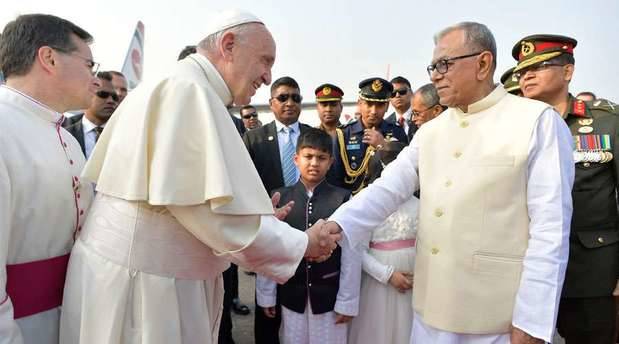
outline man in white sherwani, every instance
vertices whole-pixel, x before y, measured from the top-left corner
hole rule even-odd
[[[432,63],[427,69],[443,103],[450,109],[418,130],[410,145],[384,171],[381,178],[335,212],[327,226],[341,228],[352,245],[363,242],[370,232],[420,188],[420,213],[413,295],[414,316],[411,343],[550,343],[553,335],[568,255],[569,227],[572,213],[571,190],[574,177],[571,134],[560,116],[548,104],[508,95],[502,86],[494,84],[493,75],[496,65],[496,46],[492,33],[482,24],[465,22],[443,30],[436,37]]]
[[[80,176],[85,161],[78,142],[61,127],[64,112],[87,107],[96,89],[91,51],[87,44],[93,39],[87,32],[68,21],[54,16],[37,14],[20,16],[5,26],[0,43],[0,67],[7,79],[6,85],[0,86],[0,344],[39,344],[58,343],[59,333],[60,308],[69,254],[76,235],[80,229],[93,196],[91,184],[82,182]]]
[[[198,44],[198,52],[180,61],[171,76],[154,83],[140,85],[123,102],[107,125],[84,171],[84,177],[97,184],[97,195],[81,234],[72,252],[65,290],[60,339],[63,344],[134,343],[165,344],[216,343],[222,308],[223,290],[221,274],[232,262],[281,282],[291,278],[303,256],[314,258],[329,255],[341,235],[325,233],[320,224],[303,233],[274,218],[271,203],[225,106],[247,104],[260,86],[271,82],[271,69],[275,59],[275,44],[268,30],[254,15],[239,11],[225,11],[212,20],[205,39]]]

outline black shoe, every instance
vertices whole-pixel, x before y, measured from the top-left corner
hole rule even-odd
[[[232,337],[231,335],[227,335],[229,336],[221,337],[218,340],[218,344],[235,344],[235,342]]]
[[[248,306],[242,304],[238,298],[234,298],[232,304],[232,309],[236,314],[241,315],[246,315],[250,314],[250,310]]]

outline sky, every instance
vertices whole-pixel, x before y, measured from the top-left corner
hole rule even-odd
[[[516,64],[511,55],[512,45],[529,34],[547,33],[567,35],[577,39],[578,44],[575,50],[576,70],[570,89],[574,93],[585,90],[591,91],[604,98],[619,101],[619,0],[579,0],[460,1],[434,0],[429,1],[405,0],[310,1],[240,0],[215,1],[207,0],[142,1],[98,0],[75,1],[4,0],[0,6],[0,27],[20,14],[35,13],[49,13],[68,19],[90,32],[95,38],[92,48],[94,60],[101,63],[101,70],[121,69],[137,21],[141,20],[145,25],[144,80],[156,80],[166,76],[173,67],[179,52],[185,46],[200,41],[207,22],[219,9],[236,8],[251,11],[263,20],[272,33],[277,45],[277,56],[273,71],[273,79],[283,76],[290,76],[297,80],[305,99],[314,100],[313,90],[320,84],[330,82],[340,86],[345,92],[344,100],[355,101],[359,81],[371,77],[392,77],[400,75],[410,79],[414,89],[430,81],[425,70],[432,56],[434,34],[447,26],[463,21],[476,21],[486,24],[495,36],[498,51],[496,83],[504,70]],[[263,86],[252,100],[253,103],[268,103],[269,88]]]

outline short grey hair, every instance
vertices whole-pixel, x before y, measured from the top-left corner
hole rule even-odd
[[[485,24],[474,22],[462,22],[446,28],[437,33],[434,37],[434,42],[435,44],[446,35],[454,31],[461,30],[465,32],[465,45],[473,47],[477,51],[488,51],[492,54],[493,60],[492,70],[496,70],[497,53],[496,42],[492,33]]]
[[[251,24],[261,24],[259,23],[251,22],[238,25],[212,34],[208,36],[198,43],[198,47],[204,50],[208,53],[212,53],[216,52],[223,36],[228,33],[233,33],[241,42],[245,42],[245,34],[251,30]]]
[[[436,88],[431,82],[422,86],[416,90],[415,95],[419,94],[422,100],[423,104],[427,107],[434,106],[438,104],[440,99]]]

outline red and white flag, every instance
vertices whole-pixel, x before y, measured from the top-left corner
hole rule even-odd
[[[130,44],[122,69],[123,74],[127,80],[129,89],[133,89],[139,84],[142,79],[143,73],[144,51],[144,26],[142,22],[138,21],[137,25],[132,38]]]

